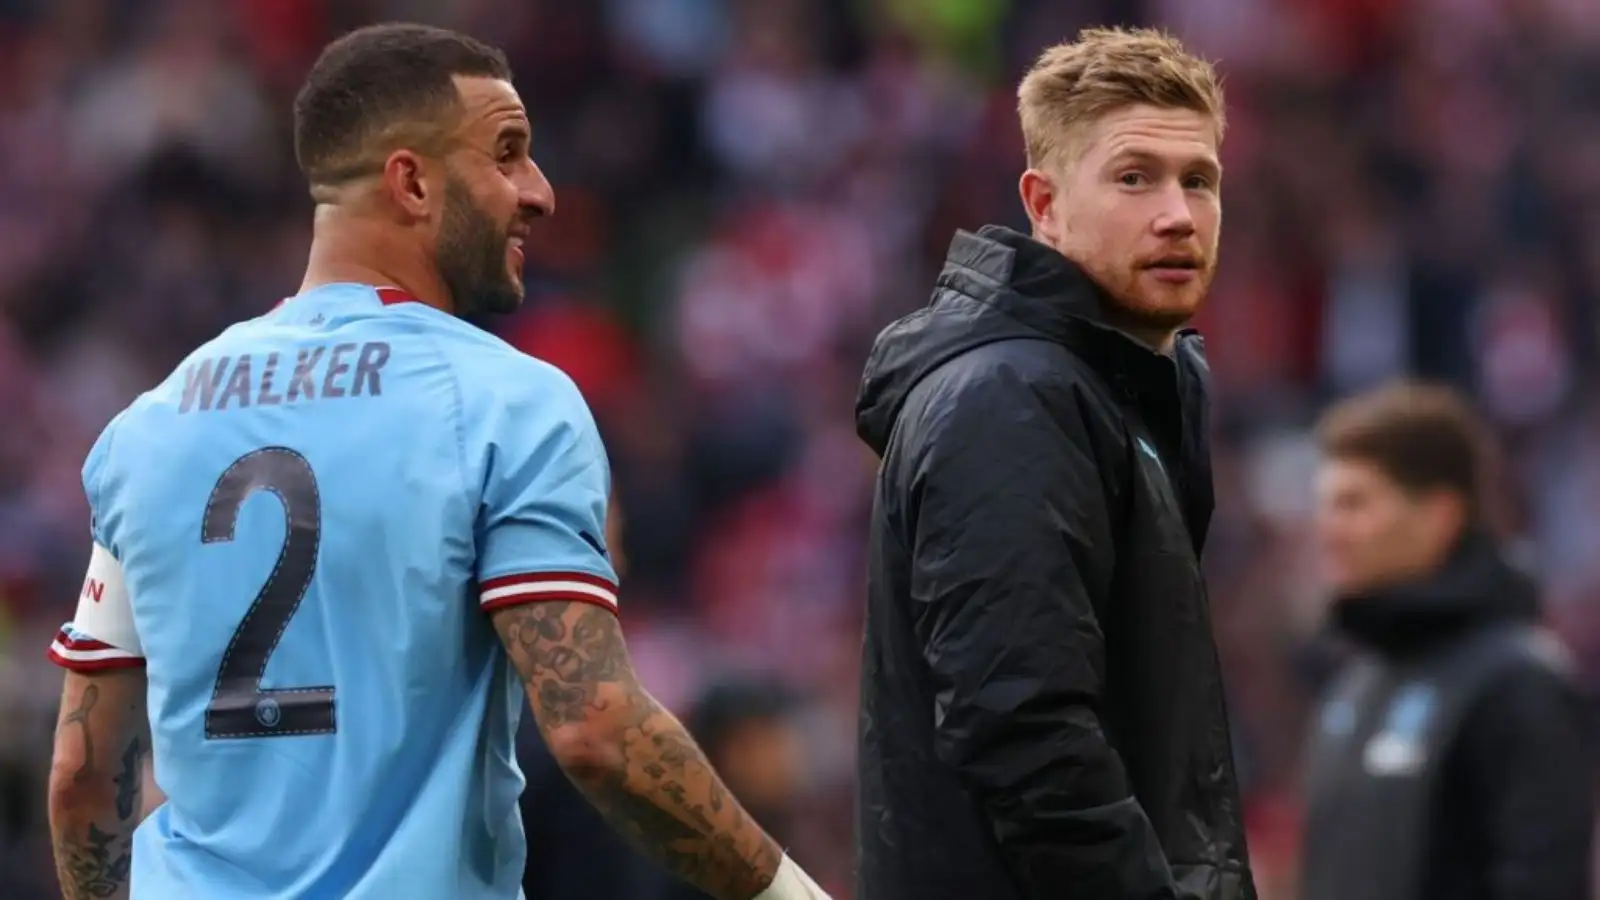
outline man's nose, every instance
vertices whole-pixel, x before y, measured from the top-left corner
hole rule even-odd
[[[555,214],[555,196],[554,189],[537,164],[532,164],[531,170],[520,186],[518,201],[525,215],[530,217],[539,216],[549,216]]]
[[[1153,223],[1153,227],[1157,234],[1166,237],[1187,237],[1195,232],[1195,219],[1191,209],[1189,196],[1181,184],[1174,181],[1166,185],[1160,195],[1160,205]]]

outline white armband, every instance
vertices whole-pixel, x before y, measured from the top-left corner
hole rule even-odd
[[[90,662],[113,657],[142,657],[143,650],[135,628],[131,604],[121,564],[107,549],[95,542],[75,614],[69,628],[80,638],[64,646],[62,655],[69,661]]]
[[[789,857],[785,855],[771,885],[753,900],[830,900],[827,894]]]

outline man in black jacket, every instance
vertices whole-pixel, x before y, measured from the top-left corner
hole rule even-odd
[[[931,304],[882,333],[867,365],[857,409],[859,434],[882,457],[871,536],[869,605],[863,661],[858,826],[859,900],[1156,900],[1253,900],[1230,738],[1200,559],[1213,502],[1206,436],[1206,368],[1198,335],[1178,330],[1198,308],[1212,279],[1220,220],[1218,147],[1223,127],[1222,97],[1211,68],[1163,34],[1094,29],[1045,53],[1018,90],[1030,166],[1019,184],[1034,237],[994,227],[956,235]]]
[[[1312,739],[1304,875],[1307,900],[1589,900],[1594,785],[1582,709],[1562,646],[1535,625],[1538,607],[1535,585],[1506,562],[1484,525],[1485,436],[1464,401],[1446,389],[1400,383],[1345,402],[1325,416],[1319,434],[1325,457],[1319,476],[1319,530],[1335,594],[1333,626],[1360,649],[1328,696]]]

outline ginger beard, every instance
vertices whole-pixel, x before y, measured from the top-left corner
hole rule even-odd
[[[1181,251],[1178,257],[1161,256],[1136,263],[1135,288],[1114,295],[1121,309],[1127,314],[1158,328],[1175,330],[1190,321],[1199,310],[1208,294],[1215,274],[1216,262],[1216,247]]]
[[[1216,247],[1203,248],[1190,241],[1174,241],[1162,248],[1140,251],[1118,245],[1106,231],[1086,228],[1078,248],[1069,254],[1103,290],[1115,309],[1107,310],[1116,323],[1142,333],[1165,333],[1175,331],[1191,320],[1203,304],[1215,275]]]

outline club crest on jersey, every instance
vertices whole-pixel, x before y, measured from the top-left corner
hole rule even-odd
[[[256,703],[255,716],[260,724],[271,729],[279,724],[282,718],[282,710],[278,703],[272,698],[265,698]]]

